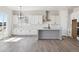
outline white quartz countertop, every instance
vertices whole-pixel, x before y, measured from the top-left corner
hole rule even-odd
[[[37,29],[40,30],[62,30],[59,28],[51,29],[53,28],[47,29],[43,28],[41,29]]]
[[[50,28],[50,29],[47,27],[43,27],[37,30],[62,30],[63,29],[59,26],[53,26],[51,27]]]

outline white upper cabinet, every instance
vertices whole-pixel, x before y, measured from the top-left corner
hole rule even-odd
[[[29,19],[29,24],[42,24],[42,16],[38,16],[40,15],[36,16],[37,15],[31,16],[30,14]]]
[[[20,20],[17,15],[14,15],[13,18],[13,24],[18,24],[22,23],[31,24],[42,24],[42,16],[40,15],[29,15],[25,16],[28,18],[26,19],[25,17],[25,20],[23,19]],[[26,23],[26,21],[27,21],[27,22]]]

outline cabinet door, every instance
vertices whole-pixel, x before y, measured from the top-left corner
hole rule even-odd
[[[18,24],[18,18],[15,14],[13,17],[13,24]]]
[[[34,15],[36,16],[29,16],[29,24],[42,24],[42,16],[38,16]]]
[[[77,19],[73,19],[75,20],[72,20],[72,38],[76,40],[77,36]]]

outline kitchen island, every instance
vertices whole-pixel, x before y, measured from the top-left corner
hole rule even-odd
[[[61,29],[39,29],[38,32],[38,39],[58,39],[62,40],[62,36]]]

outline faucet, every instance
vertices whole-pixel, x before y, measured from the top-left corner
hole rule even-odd
[[[48,24],[48,29],[50,29],[50,24]]]

